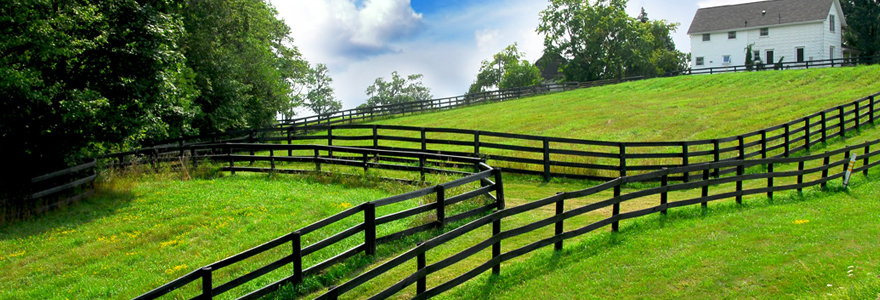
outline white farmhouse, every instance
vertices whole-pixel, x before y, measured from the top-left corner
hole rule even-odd
[[[842,10],[838,0],[774,0],[751,3],[703,8],[697,11],[688,32],[691,39],[692,69],[745,65],[745,50],[749,44],[753,44],[753,59],[766,63],[776,63],[782,58],[784,62],[798,62],[838,58],[843,57],[841,28],[846,25]]]

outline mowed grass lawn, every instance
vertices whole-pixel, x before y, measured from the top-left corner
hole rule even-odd
[[[529,259],[504,266],[499,276],[484,275],[444,295],[440,299],[874,299],[880,298],[880,184],[877,171],[873,171],[868,181],[858,176],[848,190],[844,190],[837,184],[836,192],[824,193],[808,192],[803,195],[788,192],[772,201],[748,201],[743,207],[734,204],[714,205],[706,215],[696,207],[672,209],[666,219],[656,215],[622,224],[620,234],[604,233],[576,243],[568,243],[560,253],[547,246]]]
[[[0,299],[125,299],[137,296],[200,267],[269,241],[354,205],[414,190],[419,187],[356,178],[345,180],[307,176],[251,174],[245,173],[188,180],[181,180],[179,174],[167,172],[159,175],[138,175],[118,176],[97,186],[98,193],[83,202],[31,219],[0,226]],[[214,281],[222,283],[289,254],[290,245],[282,245],[276,249],[214,273]],[[289,275],[291,268],[283,268],[223,295],[222,299],[233,298]],[[361,214],[347,219],[342,224],[304,237],[303,244],[308,245],[361,221]],[[323,260],[362,241],[354,237],[330,251],[321,251],[308,257],[307,266]],[[170,298],[188,298],[199,294],[200,284],[198,280],[180,292],[175,292]],[[401,208],[393,205],[377,209],[380,216]],[[405,202],[406,208],[415,205]]]
[[[403,116],[369,123],[374,124],[453,128],[608,141],[661,141],[707,139],[736,135],[779,124],[866,96],[880,91],[880,65],[862,67],[754,72],[660,78],[538,96],[439,112]]]

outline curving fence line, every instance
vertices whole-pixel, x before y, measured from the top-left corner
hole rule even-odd
[[[870,147],[880,144],[880,139],[862,144],[820,154],[793,158],[775,158],[752,160],[736,160],[670,168],[639,175],[620,177],[608,182],[583,190],[562,193],[526,204],[500,210],[429,240],[349,281],[334,287],[315,299],[334,299],[363,285],[374,284],[371,280],[395,268],[415,260],[417,266],[410,275],[367,299],[385,299],[412,285],[416,284],[416,295],[412,299],[425,299],[438,295],[491,269],[497,275],[500,271],[501,263],[551,245],[557,250],[562,250],[564,241],[610,225],[613,232],[618,230],[620,221],[656,213],[664,214],[671,208],[700,204],[704,208],[709,202],[725,199],[732,199],[741,204],[743,196],[763,194],[772,199],[774,192],[797,190],[818,185],[824,188],[829,181],[843,177],[851,157],[862,161],[862,165],[851,171],[867,173],[869,168],[879,165],[880,161],[869,162],[870,158],[877,156],[880,151],[870,152]],[[462,243],[457,237],[491,226],[492,236],[450,256],[431,258],[436,263],[426,264],[428,251],[447,243]],[[491,258],[454,278],[428,289],[426,277],[484,251],[491,251]],[[517,215],[534,212],[548,206],[555,206],[555,215],[536,222],[505,231],[500,230],[503,221]],[[579,228],[565,229],[565,220],[608,207],[612,208],[610,217]],[[547,238],[532,233],[532,242],[524,246],[502,253],[501,243],[510,238],[526,235],[550,226],[554,227],[554,235]],[[613,191],[613,197],[583,206],[566,208],[566,201],[592,195],[609,190]],[[621,212],[621,204],[638,199],[660,195],[659,205]],[[668,203],[668,192],[701,189],[702,196]],[[628,183],[657,181],[661,183],[658,187],[641,188],[622,195],[621,186]],[[669,184],[669,178],[675,174],[702,173],[700,178],[689,183]],[[720,168],[732,168],[737,171],[735,175],[712,179],[709,174]],[[774,172],[774,165],[798,163],[797,171]],[[762,187],[743,189],[744,182],[767,183]],[[774,180],[787,179],[795,182],[785,185],[774,184]],[[758,169],[766,165],[766,171],[744,173],[747,168]],[[816,165],[806,168],[805,164]],[[735,187],[722,187],[726,184]]]
[[[97,176],[95,169],[96,159],[92,161],[65,169],[31,178],[26,188],[26,194],[21,196],[0,201],[0,223],[6,220],[14,220],[26,215],[41,213],[57,207],[78,201],[93,194],[93,190],[83,188],[87,185],[93,183]]]
[[[419,190],[357,205],[300,229],[258,246],[197,269],[133,299],[155,299],[188,285],[197,280],[201,280],[202,293],[194,298],[199,299],[211,299],[285,266],[292,265],[293,269],[290,276],[248,293],[238,299],[256,299],[289,283],[296,284],[301,283],[304,277],[317,274],[358,254],[375,255],[377,246],[419,233],[444,227],[448,224],[504,208],[504,197],[501,171],[485,164],[478,158],[432,154],[332,146],[308,145],[236,144],[225,143],[175,147],[151,148],[109,155],[104,158],[119,158],[141,154],[174,153],[181,155],[198,153],[199,150],[209,150],[215,153],[203,157],[230,163],[222,170],[233,172],[297,172],[320,171],[321,164],[364,166],[365,173],[368,168],[420,171],[424,182],[424,172],[463,174],[465,177]],[[247,259],[279,247],[290,247],[290,254],[257,269],[218,285],[214,280],[214,272],[234,265]],[[309,266],[304,266],[304,258],[319,251],[330,248],[346,239],[363,233],[364,242],[336,254],[330,258]],[[308,245],[303,244],[303,237],[352,217],[359,217],[362,222]],[[407,229],[378,236],[380,226],[397,222],[404,222],[408,218],[430,212],[434,212],[435,220],[422,225],[412,226]],[[425,196],[434,196],[437,201],[377,216],[377,208]],[[484,196],[491,198],[492,203],[452,215],[448,208],[467,200]],[[405,158],[420,162],[418,166],[395,164],[372,163],[369,159],[378,156]],[[297,170],[276,168],[275,161],[300,162],[315,162],[316,170]],[[438,166],[456,162],[477,168],[476,174],[431,166],[435,161]],[[269,161],[270,168],[235,166],[235,161]],[[480,187],[455,195],[447,191],[474,183],[479,183]],[[280,154],[306,152],[314,155],[290,156],[275,156],[276,150]],[[354,155],[361,159],[353,159],[342,156],[327,156],[323,153]],[[269,151],[268,155],[254,153]],[[237,154],[248,151],[253,154]]]
[[[874,122],[877,115],[876,99],[880,92],[779,125],[735,136],[704,140],[653,142],[616,142],[565,138],[448,128],[436,128],[384,125],[358,125],[298,126],[254,130],[235,140],[256,142],[309,143],[344,144],[348,146],[390,150],[439,153],[460,156],[483,157],[493,166],[505,168],[506,172],[542,176],[547,180],[553,177],[561,177],[607,181],[618,177],[698,163],[758,158],[787,157],[798,151],[811,151],[818,145]],[[687,181],[698,179],[701,175],[687,172],[669,179],[675,181]],[[735,172],[732,168],[720,168],[711,174],[715,177]],[[198,138],[190,142],[198,143]],[[179,140],[181,146],[185,141]]]

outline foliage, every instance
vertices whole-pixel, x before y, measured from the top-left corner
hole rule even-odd
[[[328,70],[325,64],[317,64],[315,68],[310,68],[307,79],[308,91],[306,98],[308,101],[304,104],[318,115],[338,111],[342,106],[341,102],[334,97],[333,92],[333,88],[329,86],[332,82],[332,78],[327,74]]]
[[[112,147],[118,149],[142,139],[174,136],[194,131],[188,124],[198,111],[192,100],[198,93],[189,83],[192,73],[185,69],[183,55],[177,50],[176,43],[184,32],[183,25],[173,14],[178,8],[174,2],[161,0],[87,1],[81,0],[57,2],[37,1],[5,1],[0,4],[0,85],[0,134],[2,138],[0,155],[9,161],[28,165],[15,178],[24,177],[63,166]]]
[[[872,0],[844,0],[840,1],[848,26],[844,29],[843,33],[844,45],[861,51],[861,56],[871,56],[880,55],[880,2]]]
[[[753,60],[752,51],[754,44],[753,42],[752,44],[748,44],[746,48],[745,49],[745,65],[748,71],[752,71],[755,61]]]
[[[421,81],[423,75],[419,74],[410,75],[405,78],[401,77],[396,70],[392,74],[391,81],[386,82],[382,77],[377,78],[374,83],[366,89],[365,93],[369,97],[366,103],[369,106],[387,105],[425,100],[431,99],[430,89],[424,86]]]
[[[469,93],[475,93],[484,92],[495,87],[503,89],[536,85],[541,83],[542,79],[539,69],[524,59],[526,53],[520,52],[517,48],[517,43],[508,46],[502,51],[494,55],[492,60],[483,60],[476,80],[469,88]]]
[[[545,53],[555,53],[563,55],[568,61],[562,68],[565,80],[572,81],[585,81],[633,76],[653,76],[683,68],[685,64],[685,55],[675,50],[669,34],[677,28],[678,24],[669,24],[662,20],[656,21],[647,21],[647,13],[641,14],[639,19],[628,16],[625,10],[627,0],[599,0],[595,4],[582,0],[551,0],[549,7],[540,13],[541,21],[536,32],[545,35]]]
[[[300,105],[303,100],[294,94],[294,84],[302,84],[308,72],[308,66],[288,36],[290,29],[283,21],[276,18],[277,11],[266,2],[251,0],[211,0],[189,2],[182,14],[187,33],[182,42],[182,48],[187,58],[187,66],[193,69],[196,74],[194,84],[201,93],[195,101],[202,111],[194,125],[203,131],[213,131],[271,126],[274,122],[277,113],[289,111],[291,107]]]

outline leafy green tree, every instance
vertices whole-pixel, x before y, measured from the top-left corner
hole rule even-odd
[[[423,75],[419,74],[410,75],[405,78],[401,77],[396,70],[392,74],[391,81],[386,82],[382,77],[377,78],[374,83],[367,88],[365,92],[369,97],[366,103],[370,106],[386,105],[425,100],[431,99],[430,89],[424,86],[421,81]]]
[[[274,124],[277,113],[290,112],[291,108],[302,104],[302,97],[297,97],[294,85],[303,84],[309,67],[289,38],[290,28],[281,20],[277,19],[277,11],[264,0],[205,0],[191,2],[181,11],[187,34],[182,40],[182,49],[187,59],[186,63],[195,73],[194,84],[201,94],[195,101],[202,111],[193,125],[203,131],[214,131],[268,126]]]
[[[332,82],[332,78],[327,74],[328,70],[325,64],[317,64],[315,68],[310,69],[307,79],[308,88],[309,90],[306,97],[307,101],[305,105],[315,113],[319,115],[334,112],[340,110],[342,106],[341,102],[335,98],[333,88],[329,86]]]
[[[64,1],[3,1],[0,5],[0,99],[0,153],[3,159],[28,166],[17,170],[15,177],[20,178],[58,168],[105,151],[136,145],[138,140],[174,136],[193,131],[188,125],[198,111],[192,102],[198,94],[189,83],[192,75],[183,65],[184,57],[177,50],[177,43],[184,31],[182,24],[173,14],[180,8],[175,1],[151,0],[88,1],[84,0]]]
[[[686,56],[674,50],[669,33],[675,30],[678,24],[668,24],[664,21],[649,21],[644,10],[639,19],[630,17],[625,12],[627,0],[599,0],[594,4],[584,0],[551,0],[549,7],[540,13],[541,21],[536,31],[545,35],[545,53],[560,54],[568,61],[561,68],[566,81],[584,81],[631,76],[652,76],[669,71],[668,68],[681,67]]]
[[[540,84],[543,80],[539,69],[524,59],[525,53],[517,50],[517,43],[508,46],[502,51],[494,55],[492,60],[483,60],[476,80],[469,88],[469,93],[473,93],[484,92],[493,88],[497,87],[502,89],[535,85]]]
[[[880,2],[873,0],[842,0],[840,2],[848,25],[843,31],[844,44],[850,47],[861,51],[861,56],[871,56],[880,55]]]

